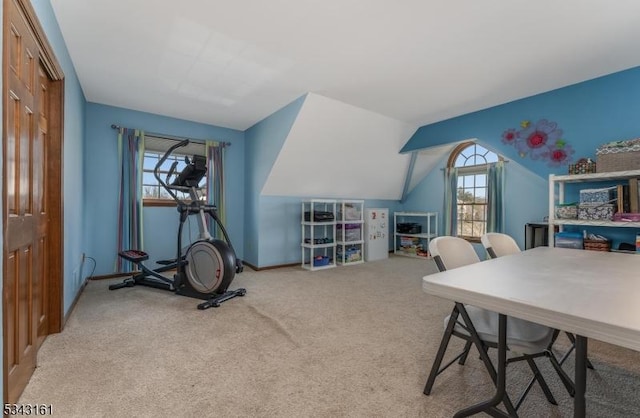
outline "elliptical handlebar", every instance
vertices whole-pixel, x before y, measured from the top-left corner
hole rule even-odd
[[[169,185],[171,176],[175,173],[176,168],[178,164],[178,161],[174,161],[171,166],[168,173],[167,174],[165,180],[168,185]]]
[[[154,169],[154,176],[162,186],[171,196],[176,202],[181,203],[181,201],[178,197],[162,178],[160,177],[159,170],[162,165],[176,149],[186,146],[191,142],[187,139],[186,139],[170,147],[160,159],[156,165]],[[173,164],[171,168],[167,177],[167,182],[169,177],[175,170],[177,164]]]

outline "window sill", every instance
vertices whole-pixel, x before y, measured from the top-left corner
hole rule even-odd
[[[459,238],[461,238],[471,243],[481,243],[481,238],[479,237],[460,236],[459,236]]]
[[[177,203],[172,199],[152,199],[146,198],[148,199],[143,199],[143,206],[148,207],[176,207]]]

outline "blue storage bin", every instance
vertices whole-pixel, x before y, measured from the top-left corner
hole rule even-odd
[[[575,232],[559,232],[555,234],[555,247],[579,249],[583,249],[583,234]]]
[[[330,260],[328,256],[315,256],[313,260],[313,265],[316,267],[329,265]]]

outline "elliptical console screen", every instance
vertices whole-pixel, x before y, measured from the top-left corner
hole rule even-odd
[[[186,167],[182,170],[172,184],[176,186],[184,186],[188,187],[195,186],[197,187],[201,179],[205,176],[207,171],[206,158],[200,155],[194,155],[190,161],[188,157],[184,158],[187,162]]]

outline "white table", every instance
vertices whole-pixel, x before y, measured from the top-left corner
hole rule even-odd
[[[574,400],[574,416],[583,417],[585,413],[586,361],[587,339],[591,338],[640,351],[640,255],[544,247],[538,247],[516,254],[498,258],[427,276],[423,280],[423,288],[425,292],[457,302],[473,305],[503,314],[520,318],[576,334],[576,394]],[[504,375],[504,371],[499,368],[498,373]]]

